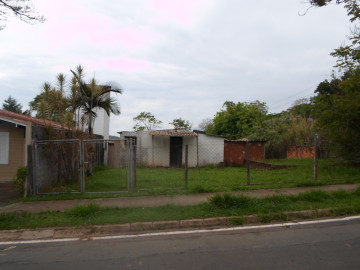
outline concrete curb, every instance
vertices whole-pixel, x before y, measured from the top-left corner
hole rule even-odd
[[[120,234],[135,233],[153,231],[182,229],[207,228],[221,227],[234,225],[247,224],[256,224],[261,223],[262,218],[256,215],[240,216],[221,217],[200,219],[179,220],[144,222],[108,225],[98,225],[75,228],[76,227],[60,227],[31,230],[22,229],[20,230],[8,230],[0,231],[0,244],[15,241],[43,240],[68,239],[70,238],[85,239],[93,237],[106,236],[116,234]],[[331,216],[333,210],[329,209],[321,209],[319,210],[310,210],[287,212],[280,214],[268,214],[272,221],[290,221]]]

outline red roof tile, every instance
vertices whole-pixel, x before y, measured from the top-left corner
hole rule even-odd
[[[4,110],[0,110],[0,117],[10,120],[22,122],[27,124],[30,123],[33,125],[38,125],[42,126],[49,125],[55,128],[66,128],[67,130],[67,127],[63,126],[60,123],[43,119],[31,117],[32,116],[27,116],[22,114],[16,113],[10,111]]]

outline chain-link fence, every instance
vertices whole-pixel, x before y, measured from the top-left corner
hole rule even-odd
[[[200,169],[208,167],[210,168],[223,167],[224,155],[224,140],[217,140],[206,142],[199,141],[197,137],[188,138],[184,137],[173,138],[165,137],[160,137],[152,140],[152,144],[150,146],[138,141],[136,149],[137,181],[137,190],[164,189],[182,189],[186,187],[189,179],[191,179],[194,174],[198,174]]]
[[[134,153],[134,145],[132,141],[123,139],[119,140],[59,140],[37,141],[32,145],[31,166],[31,182],[30,193],[39,194],[70,192],[117,192],[126,191],[133,188],[135,179]]]
[[[81,144],[80,140],[49,140],[47,141],[38,141],[33,144],[32,166],[33,178],[33,182],[32,189],[34,194],[61,192],[81,192],[81,164],[80,160],[81,156]]]
[[[273,160],[269,162],[255,162],[259,157],[264,156],[264,147],[263,142],[257,142],[225,141],[218,138],[201,140],[196,136],[175,138],[163,136],[150,137],[149,143],[136,137],[132,137],[116,140],[84,140],[38,141],[31,146],[33,150],[29,168],[33,180],[28,182],[33,190],[32,194],[38,194],[66,192],[124,192],[129,190],[146,191],[155,194],[168,194],[169,190],[186,188],[191,192],[205,192],[247,190],[250,185],[256,185],[267,188],[309,185],[315,183],[313,159],[279,160]],[[319,183],[325,184],[340,183],[347,181],[358,181],[351,168],[343,168],[341,164],[320,160],[319,165]]]

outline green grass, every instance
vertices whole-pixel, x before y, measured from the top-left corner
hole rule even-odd
[[[31,197],[17,201],[48,200],[105,197],[130,196],[159,195],[170,195],[196,193],[223,192],[236,191],[247,191],[257,189],[273,189],[289,187],[312,186],[316,186],[337,184],[360,183],[360,169],[352,166],[343,161],[335,160],[319,160],[319,176],[316,182],[313,179],[313,160],[309,159],[284,159],[280,160],[265,160],[269,163],[284,165],[295,165],[296,167],[281,169],[276,169],[263,171],[254,169],[251,170],[251,180],[250,185],[247,185],[247,175],[246,168],[240,167],[230,167],[220,168],[213,166],[209,166],[202,168],[190,168],[188,174],[188,185],[185,189],[184,169],[156,168],[147,168],[143,167],[137,168],[137,191],[127,192],[127,173],[126,168],[117,169],[102,167],[98,167],[94,168],[93,176],[86,178],[86,190],[87,194],[80,194],[68,193],[52,195],[47,195],[40,197]],[[90,194],[90,192],[119,192],[116,194]]]
[[[35,228],[61,226],[81,226],[124,223],[169,220],[178,220],[196,218],[202,218],[226,216],[234,216],[234,218],[230,219],[229,224],[234,225],[245,224],[244,216],[256,214],[261,222],[267,223],[273,220],[287,220],[287,211],[291,211],[325,209],[331,209],[332,215],[341,215],[356,214],[360,213],[360,187],[356,190],[351,192],[343,191],[338,191],[330,193],[318,190],[307,192],[297,195],[278,195],[260,199],[241,196],[236,196],[228,194],[216,195],[210,198],[208,202],[192,206],[168,206],[140,208],[126,208],[102,207],[93,203],[86,205],[76,206],[64,212],[20,213],[0,214],[0,230],[27,228]]]

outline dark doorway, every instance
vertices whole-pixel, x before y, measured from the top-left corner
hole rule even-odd
[[[183,138],[181,137],[170,137],[170,167],[182,167],[182,146]]]

